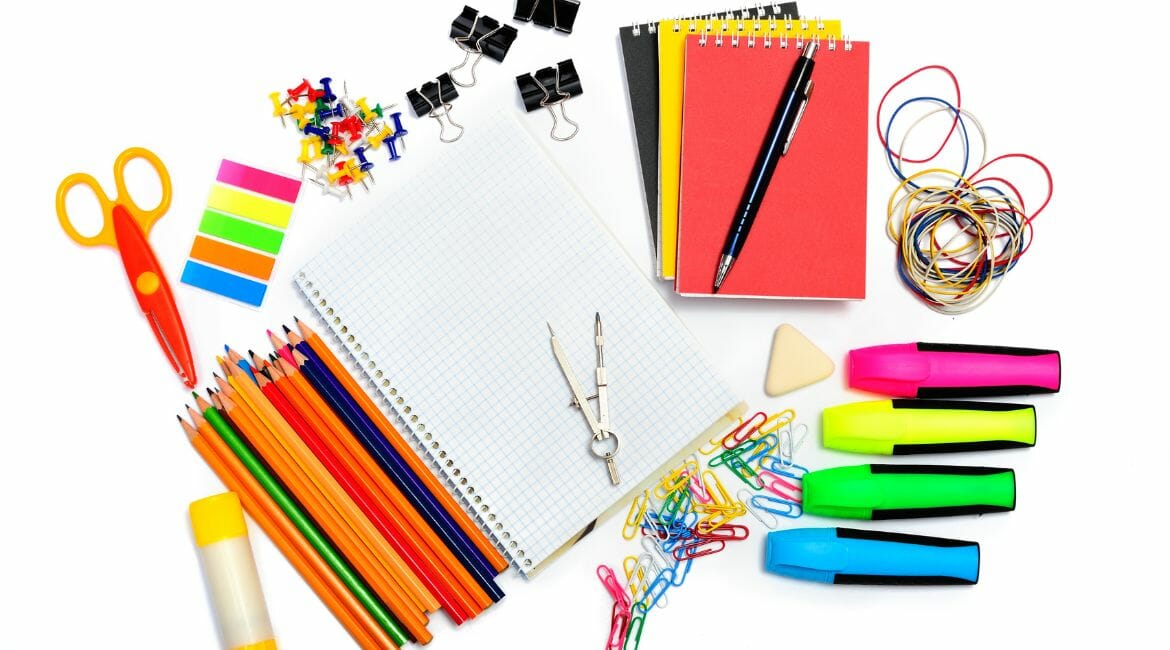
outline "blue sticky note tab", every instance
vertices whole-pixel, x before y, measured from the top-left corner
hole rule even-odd
[[[188,260],[181,277],[181,282],[202,289],[257,307],[261,305],[267,288],[266,284],[226,272],[194,261]]]

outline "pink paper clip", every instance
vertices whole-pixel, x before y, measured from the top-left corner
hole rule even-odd
[[[624,645],[631,615],[628,608],[623,608],[619,603],[615,602],[613,606],[611,620],[611,627],[607,641],[606,650],[621,650]]]
[[[602,564],[597,567],[597,574],[603,585],[616,604],[621,605],[624,609],[628,610],[632,603],[625,589],[617,580],[614,571],[608,565]]]
[[[802,500],[802,486],[796,482],[767,470],[760,470],[757,474],[756,481],[760,487],[785,500],[800,503]]]

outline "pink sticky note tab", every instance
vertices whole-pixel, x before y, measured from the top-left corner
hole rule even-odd
[[[300,180],[265,171],[224,159],[221,163],[217,177],[218,182],[258,193],[279,200],[295,204],[301,184]]]

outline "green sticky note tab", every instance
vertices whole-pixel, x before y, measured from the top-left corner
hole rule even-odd
[[[199,232],[276,255],[279,251],[284,237],[283,232],[208,209],[204,213],[199,228]]]

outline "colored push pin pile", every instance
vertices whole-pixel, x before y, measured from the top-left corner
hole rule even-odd
[[[303,135],[298,161],[302,166],[302,178],[321,187],[323,193],[342,198],[352,198],[351,186],[356,183],[367,189],[366,178],[373,182],[371,171],[374,166],[370,152],[385,146],[391,163],[401,158],[399,147],[408,131],[402,126],[401,112],[392,112],[378,104],[371,108],[365,96],[351,103],[344,83],[341,97],[332,92],[332,78],[326,77],[319,80],[321,87],[316,89],[306,78],[296,87],[287,90],[283,98],[279,92],[270,93],[274,117],[278,117],[286,127],[290,119]]]

